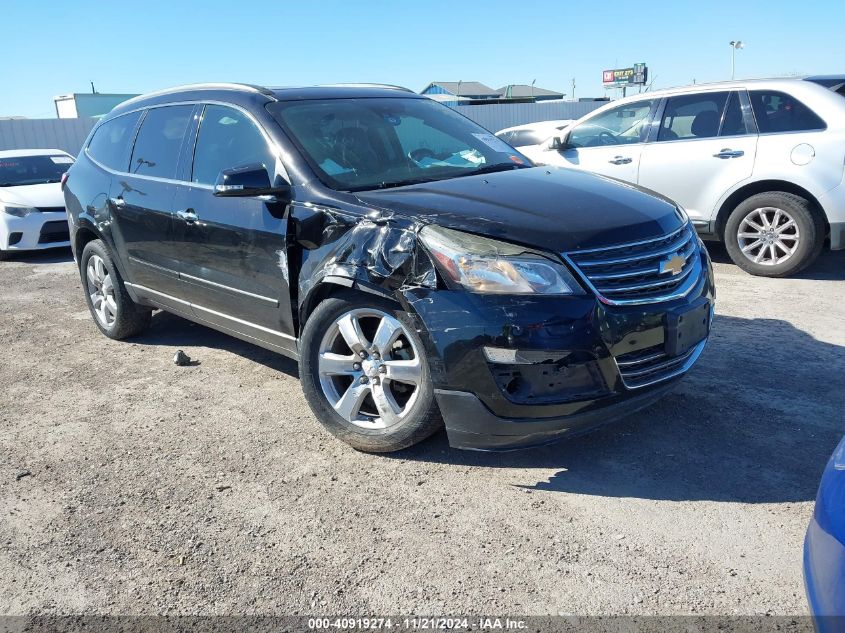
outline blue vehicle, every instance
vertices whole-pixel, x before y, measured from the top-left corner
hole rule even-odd
[[[804,572],[807,595],[811,611],[816,619],[816,626],[819,633],[842,631],[845,626],[845,438],[843,438],[827,465],[823,474],[816,502],[814,514],[807,531],[804,546]]]

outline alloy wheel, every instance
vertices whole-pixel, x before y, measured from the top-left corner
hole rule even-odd
[[[104,261],[98,254],[94,254],[89,258],[86,268],[89,294],[93,311],[101,326],[107,329],[111,328],[115,321],[118,309],[115,298],[115,291],[113,279],[105,265]]]
[[[365,429],[385,429],[396,425],[408,416],[419,395],[422,378],[422,360],[414,342],[402,324],[395,317],[376,309],[355,309],[337,318],[325,334],[319,348],[318,365],[319,381],[324,394],[332,407],[345,421]]]
[[[798,225],[790,214],[782,209],[774,207],[762,207],[753,210],[746,215],[740,223],[737,232],[738,243],[741,251],[745,257],[754,263],[767,266],[773,266],[781,264],[793,256],[799,244],[800,236]]]

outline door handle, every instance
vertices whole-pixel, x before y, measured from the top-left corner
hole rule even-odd
[[[121,197],[120,196],[113,198],[109,198],[109,202],[116,208],[121,209],[126,207],[126,201]]]
[[[725,148],[712,156],[723,159],[731,158],[744,156],[744,151],[740,150],[733,150],[729,148]]]
[[[620,156],[617,156],[607,162],[616,165],[628,164],[632,162],[632,158]]]
[[[198,218],[194,210],[189,208],[184,210],[179,210],[175,212],[175,215],[184,221],[188,224],[193,224],[197,222]]]

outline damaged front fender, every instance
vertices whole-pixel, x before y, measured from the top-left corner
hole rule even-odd
[[[383,295],[404,304],[401,290],[420,287],[436,288],[437,278],[433,262],[419,245],[418,234],[423,225],[403,219],[396,219],[383,212],[372,211],[362,216],[342,211],[335,207],[304,203],[291,205],[292,234],[298,256],[291,266],[297,265],[298,283],[297,305],[299,313],[307,315],[315,294],[322,284],[328,283],[357,288]]]

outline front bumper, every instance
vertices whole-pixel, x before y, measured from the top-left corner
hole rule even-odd
[[[702,272],[697,283],[686,297],[659,303],[608,307],[591,294],[565,297],[482,295],[458,291],[409,288],[401,293],[425,345],[437,398],[451,446],[479,450],[506,450],[544,444],[618,418],[655,402],[694,365],[707,342],[702,340],[681,357],[660,356],[666,345],[667,313],[685,307],[708,305],[711,320],[715,289],[708,257],[702,248]],[[502,351],[504,360],[490,358],[490,349]]]
[[[842,631],[845,627],[845,546],[822,527],[814,516],[809,525],[804,542],[803,560],[805,588],[810,610],[816,621],[816,628],[819,633],[830,631]],[[835,628],[836,623],[843,628]]]
[[[70,246],[66,212],[45,211],[47,212],[33,212],[23,217],[13,216],[0,212],[0,250],[9,251],[28,251]]]
[[[552,418],[513,418],[507,419],[493,415],[475,395],[464,392],[444,390],[435,390],[435,396],[444,420],[450,446],[461,449],[489,451],[513,450],[540,446],[607,424],[650,405],[659,399],[674,386],[675,381],[669,381],[660,385],[607,406],[578,413]]]
[[[845,498],[845,472],[834,466],[839,447],[829,462],[822,476],[812,518],[807,529],[803,554],[805,589],[811,612],[815,619],[816,629],[821,633],[845,631],[845,508],[842,503]],[[840,446],[845,445],[845,438]]]

